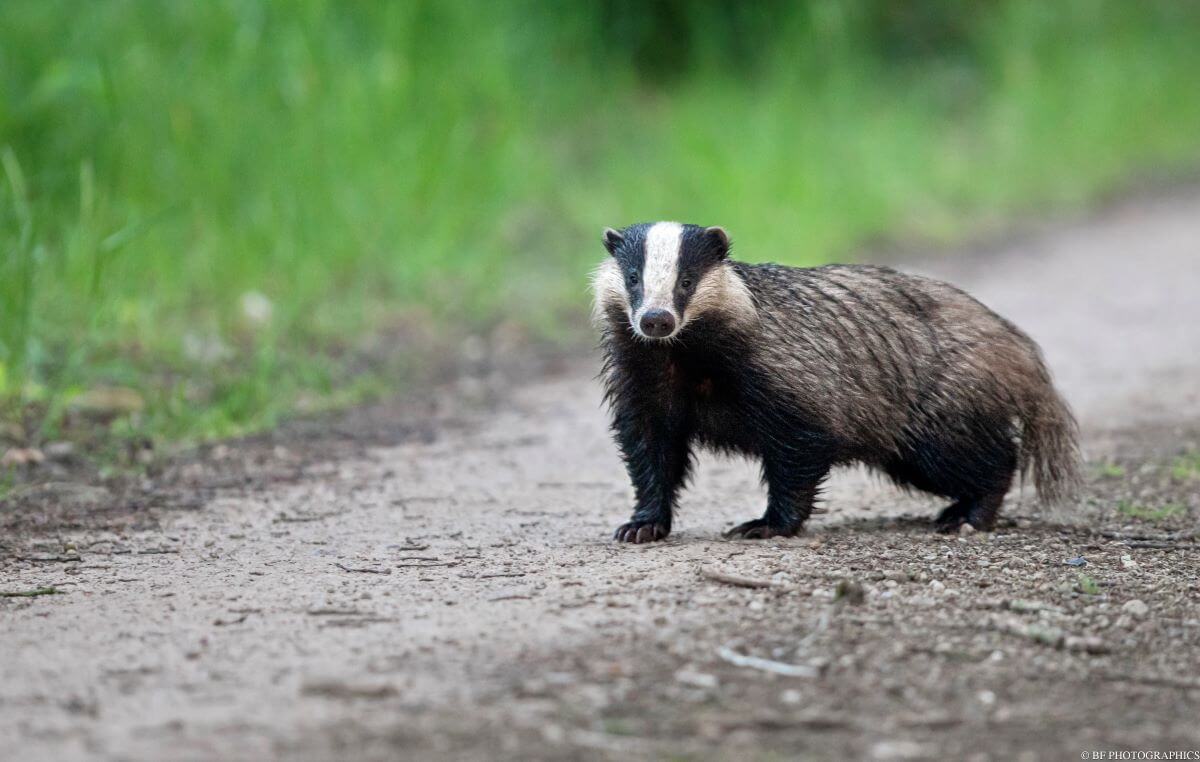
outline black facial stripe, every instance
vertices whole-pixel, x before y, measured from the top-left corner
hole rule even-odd
[[[632,312],[636,313],[642,303],[644,296],[644,287],[641,276],[644,269],[646,235],[652,224],[642,223],[629,226],[621,231],[624,241],[613,255],[621,269],[630,306]],[[637,282],[632,282],[631,273],[636,274]]]
[[[706,273],[720,262],[723,253],[710,236],[705,235],[704,228],[694,225],[685,225],[682,232],[680,253],[674,295],[674,305],[678,315],[682,317],[697,286]],[[690,281],[689,285],[684,286],[684,281]]]
[[[630,285],[628,281],[628,276],[626,276],[627,290],[631,313],[636,314],[640,308],[644,297],[644,286],[640,281],[635,285]]]

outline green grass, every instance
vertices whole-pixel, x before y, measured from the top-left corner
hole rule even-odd
[[[1183,515],[1187,510],[1185,506],[1175,503],[1168,503],[1157,507],[1138,504],[1129,501],[1123,500],[1118,503],[1117,509],[1122,514],[1134,518],[1155,522],[1164,521],[1177,516]]]
[[[1145,171],[1193,167],[1200,156],[1200,11],[1180,3],[1091,0],[921,4],[908,10],[860,3],[596,2],[430,0],[378,5],[323,2],[69,2],[65,0],[8,0],[0,11],[0,413],[39,440],[64,435],[81,420],[101,420],[103,438],[189,441],[269,426],[285,414],[354,402],[424,373],[430,358],[452,356],[465,334],[486,335],[500,324],[538,341],[578,341],[586,312],[585,274],[603,254],[597,239],[602,226],[665,218],[725,225],[743,258],[807,264],[852,256],[858,246],[886,237],[948,242],[1029,213],[1078,208]],[[140,410],[87,417],[78,398],[99,389],[137,396]]]
[[[1200,479],[1200,452],[1192,451],[1178,457],[1173,462],[1171,468],[1171,475],[1174,480],[1184,482]]]
[[[1083,594],[1093,596],[1100,594],[1100,588],[1097,582],[1091,576],[1084,573],[1078,573],[1077,578],[1077,589]]]

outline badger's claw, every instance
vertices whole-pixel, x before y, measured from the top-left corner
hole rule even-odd
[[[621,525],[614,533],[614,539],[619,542],[626,542],[638,544],[647,543],[664,539],[670,534],[670,527],[662,523],[656,522],[634,520]]]
[[[723,536],[730,539],[769,539],[775,537],[793,537],[799,532],[799,528],[791,530],[770,525],[766,519],[758,518],[741,524],[725,532]]]

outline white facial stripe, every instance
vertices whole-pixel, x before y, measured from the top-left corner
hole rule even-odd
[[[659,222],[650,227],[646,234],[645,245],[645,261],[642,274],[643,296],[639,317],[649,309],[665,309],[674,314],[673,293],[677,276],[677,267],[682,241],[683,225],[670,222]]]

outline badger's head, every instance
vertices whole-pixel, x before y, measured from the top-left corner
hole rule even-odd
[[[727,259],[731,244],[725,229],[668,222],[633,224],[621,230],[609,228],[604,231],[603,242],[610,255],[597,270],[593,281],[597,318],[609,320],[622,316],[636,335],[646,340],[669,340],[679,335],[692,320],[704,314],[721,313],[735,319],[751,319],[755,313],[752,299],[743,281],[732,269]]]

